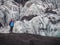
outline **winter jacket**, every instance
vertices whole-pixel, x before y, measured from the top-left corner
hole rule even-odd
[[[11,21],[9,24],[9,25],[14,27],[14,21]]]

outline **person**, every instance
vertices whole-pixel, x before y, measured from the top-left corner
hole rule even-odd
[[[6,20],[6,15],[4,15],[4,26],[6,26],[7,20],[6,22],[7,18]]]
[[[3,27],[3,26],[0,22],[0,28]]]
[[[14,20],[11,19],[10,24],[9,22],[10,29],[10,33],[12,33],[14,25]]]

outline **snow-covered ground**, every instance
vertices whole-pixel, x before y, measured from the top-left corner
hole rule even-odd
[[[14,20],[15,21],[15,24],[13,29],[13,33],[31,33],[31,34],[38,34],[38,35],[42,35],[42,36],[58,36],[59,37],[60,35],[59,34],[60,33],[60,6],[58,2],[58,0],[55,0],[55,1],[54,0],[47,0],[45,1],[43,0],[42,2],[41,0],[37,0],[37,1],[36,0],[31,0],[25,3],[24,7],[23,4],[20,4],[20,5],[17,3],[17,5],[15,4],[16,2],[15,2],[13,0],[11,1],[8,0],[8,1],[5,1],[4,4],[0,6],[0,11],[1,13],[0,13],[0,17],[3,18],[3,20],[2,19],[0,19],[0,22],[3,22],[2,24],[5,26],[3,28],[0,28],[0,33],[9,33],[10,28],[8,24],[9,24],[9,22],[12,17]],[[38,15],[36,17],[34,17],[28,21],[28,18],[24,19],[22,22],[21,20],[25,16],[29,17],[30,15]],[[4,16],[6,16],[6,19],[4,19]],[[4,21],[6,25],[4,25]],[[5,20],[6,20],[6,23]],[[9,4],[9,3],[11,3]],[[3,15],[1,16],[1,15]],[[19,5],[19,6],[18,5]],[[46,11],[47,11],[47,12]],[[46,12],[46,13],[45,12]]]

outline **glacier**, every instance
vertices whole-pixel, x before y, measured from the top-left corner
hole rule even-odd
[[[26,4],[19,3],[21,4],[19,4],[13,0],[3,0],[4,1],[3,5],[1,1],[3,1],[1,0],[0,0],[0,23],[4,24],[2,25],[4,26],[0,28],[0,33],[10,33],[9,30],[10,30],[9,23],[11,18],[15,20],[14,21],[15,24],[13,29],[13,33],[27,33],[40,35],[45,36],[49,36],[60,37],[59,33],[60,35],[60,5],[58,4],[60,4],[59,0],[36,0],[38,1],[34,0],[30,0],[26,2],[24,3]],[[20,20],[24,17],[28,17],[23,20]],[[32,16],[32,19],[29,20],[30,17],[28,16]]]

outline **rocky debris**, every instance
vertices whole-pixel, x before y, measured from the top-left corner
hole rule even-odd
[[[31,19],[37,16],[38,15],[28,15],[30,16],[26,16],[22,17],[21,21],[25,19],[26,20],[30,21]]]
[[[16,33],[18,34],[11,33],[8,33],[4,34],[0,34],[0,45],[60,45],[60,38],[56,37],[46,37],[37,35],[27,34],[22,33],[24,34],[20,34]]]
[[[53,9],[46,8],[46,9],[45,13],[49,13],[56,14],[58,13],[52,10]]]

